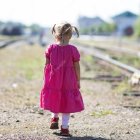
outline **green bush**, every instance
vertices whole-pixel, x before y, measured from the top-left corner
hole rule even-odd
[[[140,38],[140,16],[136,21],[134,25],[134,35],[138,38]]]

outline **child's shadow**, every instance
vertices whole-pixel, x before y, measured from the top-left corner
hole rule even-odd
[[[107,139],[99,137],[85,136],[83,137],[71,137],[65,138],[61,138],[61,140],[110,140],[108,139]]]
[[[110,140],[108,139],[99,137],[95,137],[89,136],[80,137],[72,136],[72,135],[68,137],[62,137],[59,139],[64,140]],[[60,136],[60,133],[56,133],[56,132],[53,134]]]

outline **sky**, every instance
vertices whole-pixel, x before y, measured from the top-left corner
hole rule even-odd
[[[56,23],[63,21],[65,21],[69,22],[73,24],[77,24],[77,20],[79,16],[84,16],[93,17],[98,16],[105,20],[109,19],[113,16],[120,13],[125,11],[128,10],[136,14],[140,14],[140,0],[0,0],[0,21],[10,21],[21,22],[28,25],[35,23],[39,24],[43,26],[47,26],[51,27],[52,26]]]

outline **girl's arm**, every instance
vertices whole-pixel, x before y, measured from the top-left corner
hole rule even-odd
[[[50,62],[48,58],[46,56],[46,60],[45,65],[49,64]]]
[[[74,67],[76,74],[78,86],[80,89],[80,66],[79,61],[75,62],[74,63]]]

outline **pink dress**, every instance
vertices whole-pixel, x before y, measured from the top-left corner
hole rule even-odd
[[[40,100],[40,105],[42,109],[49,110],[55,113],[70,113],[79,112],[83,110],[84,108],[83,100],[80,92],[78,86],[76,78],[76,74],[75,72],[73,63],[80,60],[80,55],[76,47],[71,45],[61,46],[60,46],[56,44],[53,44],[49,46],[45,52],[45,56],[50,60],[50,63],[45,66],[44,71],[44,85],[41,91]]]

